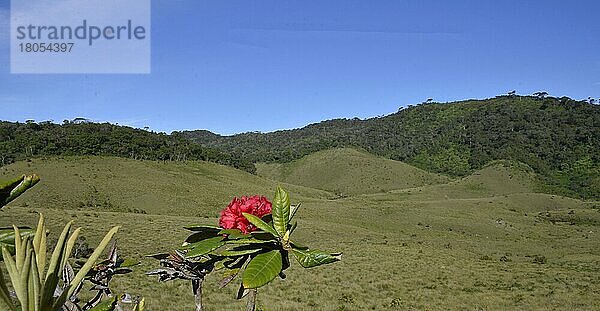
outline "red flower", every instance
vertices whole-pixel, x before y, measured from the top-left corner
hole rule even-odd
[[[248,221],[242,214],[243,213],[251,214],[261,218],[266,215],[271,213],[272,205],[264,196],[256,196],[246,197],[244,196],[240,198],[235,197],[227,207],[221,212],[221,216],[219,222],[219,226],[225,229],[239,229],[245,234],[257,230],[257,228]]]

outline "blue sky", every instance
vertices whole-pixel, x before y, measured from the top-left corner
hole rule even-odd
[[[420,102],[429,97],[442,101],[492,97],[514,89],[524,95],[543,89],[556,96],[566,95],[578,99],[600,96],[600,5],[598,1],[451,1],[353,0],[251,1],[152,0],[152,73],[145,75],[86,75],[80,74],[60,75],[10,74],[9,43],[9,0],[0,0],[0,119],[13,121],[36,120],[61,120],[82,117],[168,132],[186,129],[206,129],[223,134],[293,128],[331,118],[371,117],[395,112],[399,107]]]

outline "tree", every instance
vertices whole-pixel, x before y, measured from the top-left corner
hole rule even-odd
[[[89,122],[89,119],[81,117],[74,118],[72,122],[76,124],[85,123]]]

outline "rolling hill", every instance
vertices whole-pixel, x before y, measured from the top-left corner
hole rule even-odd
[[[302,202],[303,206],[296,216],[299,223],[295,238],[299,243],[308,242],[315,247],[344,252],[343,261],[325,268],[300,269],[293,263],[286,280],[277,280],[259,292],[258,307],[267,310],[307,310],[479,309],[494,310],[519,309],[598,309],[600,248],[597,242],[600,232],[600,203],[538,193],[536,177],[528,167],[514,162],[493,162],[471,175],[444,183],[336,199],[330,192],[289,184],[283,185],[290,191],[293,202]],[[229,167],[213,163],[194,161],[165,163],[118,158],[92,157],[35,158],[29,162],[20,161],[0,169],[0,178],[36,171],[43,179],[38,185],[0,211],[0,227],[14,224],[35,226],[37,217],[36,212],[43,212],[48,221],[51,241],[57,236],[65,221],[74,220],[76,226],[81,226],[90,245],[97,243],[107,229],[115,225],[123,226],[117,236],[122,256],[142,261],[132,274],[115,277],[114,291],[146,296],[148,309],[170,311],[194,309],[188,282],[160,283],[143,273],[156,268],[158,263],[144,256],[177,248],[188,233],[181,227],[192,224],[216,224],[220,211],[234,195],[264,193],[271,199],[276,182]],[[360,163],[370,169],[358,170],[356,175],[372,180],[383,172],[379,165],[392,172],[408,172],[406,185],[417,185],[427,180],[417,170],[401,163],[374,157],[355,150],[337,149],[313,155],[289,165],[305,166],[308,171],[326,170],[317,160],[341,160],[348,162],[330,165],[350,165]],[[242,310],[245,302],[234,300],[236,285],[218,291],[219,275],[210,275],[205,282],[205,303],[214,310]],[[317,175],[297,176],[303,180],[328,184]],[[381,184],[392,187],[392,179]]]
[[[257,172],[254,163],[286,163],[322,150],[347,147],[356,148],[380,156],[412,165],[427,171],[454,177],[464,177],[495,160],[509,160],[525,163],[543,178],[548,192],[588,199],[600,199],[600,106],[564,97],[500,96],[495,98],[480,100],[468,100],[451,103],[427,103],[400,109],[397,113],[370,119],[340,119],[325,121],[298,129],[279,131],[264,134],[256,132],[227,136],[221,136],[205,130],[176,132],[169,135],[105,123],[100,124],[83,121],[66,121],[60,125],[48,121],[19,123],[0,121],[0,166],[16,161],[43,156],[77,156],[88,155],[115,156],[134,159],[170,161],[202,160],[228,165],[252,173]]]
[[[406,189],[401,189],[389,192],[391,194],[406,199],[422,201],[435,200],[443,200],[477,198],[485,198],[524,193],[530,194],[539,192],[544,189],[538,175],[534,173],[532,169],[522,163],[507,161],[493,161],[481,169],[465,177],[442,184],[428,185]]]
[[[126,212],[169,215],[214,217],[235,196],[259,194],[272,195],[277,183],[227,166],[202,161],[170,162],[143,161],[112,157],[54,157],[52,158],[37,158],[28,162],[22,161],[0,168],[0,178],[7,179],[11,176],[17,176],[24,172],[36,172],[42,179],[35,192],[25,194],[23,201],[32,208],[51,207],[72,210]],[[326,192],[300,186],[284,185],[296,194],[296,198],[305,200],[312,198],[327,198],[332,195]]]
[[[38,173],[43,181],[0,211],[0,227],[14,224],[35,226],[38,211],[45,213],[53,241],[65,222],[74,219],[92,245],[98,242],[105,230],[114,225],[123,226],[117,236],[123,256],[142,261],[132,274],[116,278],[114,291],[146,296],[149,310],[185,310],[194,308],[188,282],[160,284],[143,273],[158,266],[145,255],[177,249],[188,232],[181,227],[192,224],[217,224],[219,212],[234,196],[263,194],[272,199],[275,186],[280,183],[290,192],[293,203],[302,202],[294,241],[345,253],[342,261],[323,269],[302,270],[292,264],[287,280],[277,280],[259,293],[258,308],[266,310],[387,310],[398,309],[435,310],[598,309],[600,276],[600,202],[557,195],[552,192],[594,199],[600,188],[598,107],[562,98],[501,97],[496,99],[415,106],[385,117],[366,120],[331,120],[301,129],[263,134],[253,133],[224,137],[207,132],[156,134],[104,124],[0,124],[1,150],[11,150],[11,164],[0,166],[0,180],[24,173]],[[205,282],[205,304],[220,310],[241,310],[244,303],[233,299],[237,286],[218,291],[219,276],[210,275]],[[182,137],[192,137],[205,146],[189,142]],[[250,173],[256,160],[258,176]],[[92,129],[105,129],[97,136]]]
[[[466,176],[494,160],[511,160],[525,163],[543,178],[548,185],[548,191],[584,198],[600,198],[600,110],[600,106],[564,97],[558,98],[540,98],[528,96],[500,96],[495,98],[480,100],[469,100],[446,104],[432,103],[409,107],[387,116],[363,120],[357,119],[340,119],[325,121],[298,129],[264,133],[247,133],[230,136],[221,136],[205,131],[194,131],[178,133],[202,144],[237,156],[252,162],[283,163],[299,159],[314,152],[339,147],[356,147],[371,153],[417,166],[425,170],[459,177]]]
[[[391,190],[408,188],[448,182],[450,178],[422,170],[404,163],[380,157],[364,152],[348,148],[340,148],[320,151],[291,162],[282,164],[274,163],[268,164],[264,163],[256,164],[258,175],[278,181],[324,190],[335,193],[340,196],[384,192]]]

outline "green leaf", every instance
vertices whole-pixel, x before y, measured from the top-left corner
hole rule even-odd
[[[2,270],[0,267],[0,310],[3,310],[16,311],[16,307],[13,305],[12,300],[10,297],[10,294],[5,281]]]
[[[145,298],[142,298],[134,307],[133,311],[144,311],[145,309]]]
[[[39,307],[40,303],[40,294],[42,289],[43,283],[42,285],[42,280],[39,275],[40,270],[43,272],[43,269],[40,269],[37,265],[36,255],[34,252],[31,259],[31,267],[29,283],[29,287],[30,295],[29,293],[30,301],[30,306],[34,306],[33,308]]]
[[[0,248],[4,247],[8,250],[11,255],[15,255],[15,230],[12,228],[9,229],[8,228],[4,229],[0,229]],[[27,237],[33,237],[35,230],[28,227],[18,227],[20,236],[23,239]],[[0,261],[3,258],[0,252]]]
[[[36,175],[34,174],[29,176],[23,175],[22,176],[1,184],[0,185],[0,208],[15,199],[27,190],[35,185],[41,179]]]
[[[117,297],[115,294],[114,296],[104,300],[94,307],[88,310],[89,311],[111,311],[115,310],[117,303]]]
[[[289,220],[291,221],[295,215],[295,214],[297,211],[301,206],[301,204],[296,204],[298,205],[294,205],[290,206],[290,215]]]
[[[297,221],[294,221],[292,225],[290,227],[290,231],[289,229],[290,235],[291,235],[297,227],[297,223],[298,225]]]
[[[287,230],[287,226],[289,222],[290,216],[290,199],[288,194],[285,190],[278,186],[277,189],[274,200],[272,210],[273,223],[273,227],[280,237],[284,236]]]
[[[242,268],[248,259],[248,256],[239,256],[241,257],[236,257],[225,259],[227,260],[222,261],[225,268],[232,269]]]
[[[198,257],[206,254],[224,245],[223,237],[219,236],[200,241],[186,246],[185,248],[190,250],[186,253],[186,257],[189,258]]]
[[[29,240],[29,236],[22,239],[18,237],[20,237],[20,230],[16,227],[14,227],[16,239],[15,237],[15,259],[17,267],[19,271],[23,269],[23,267],[26,255],[27,250],[27,244]]]
[[[256,253],[260,251],[261,250],[260,248],[248,249],[242,249],[234,248],[232,249],[227,249],[217,253],[217,255],[225,257],[234,257],[246,255]]]
[[[318,250],[304,250],[293,248],[292,250],[295,257],[302,267],[307,268],[315,267],[321,265],[335,262],[341,260],[341,253],[333,254]]]
[[[96,262],[102,254],[120,227],[114,227],[107,233],[91,255],[90,256],[85,263],[74,277],[71,283],[67,288],[56,301],[54,305],[56,309],[63,305],[67,298],[72,296],[75,291],[84,278],[88,273],[94,266]]]
[[[65,254],[66,242],[68,235],[74,221],[70,221],[65,226],[58,240],[51,257],[50,263],[47,270],[44,283],[44,288],[41,301],[42,306],[42,310],[48,310],[52,306],[54,298],[54,291],[59,281],[60,265],[64,256],[69,256]]]
[[[36,263],[38,267],[38,275],[40,284],[44,282],[45,276],[45,270],[47,251],[47,241],[45,221],[44,215],[40,213],[39,216],[38,224],[34,238],[33,243],[34,251],[36,255]]]
[[[72,234],[70,236],[66,243],[64,256],[63,256],[60,267],[60,271],[63,271],[64,268],[67,262],[67,261],[71,255],[75,244],[78,237],[79,237],[81,230],[81,228],[76,228]]]
[[[213,232],[216,234],[223,229],[217,226],[203,225],[190,225],[192,226],[187,226],[183,228],[190,231],[199,232]]]
[[[219,232],[219,235],[227,235],[227,239],[233,240],[238,239],[247,238],[251,236],[248,234],[244,234],[238,229],[224,229]]]
[[[310,248],[307,246],[301,245],[295,242],[290,242],[291,246],[295,249],[302,250],[307,250]]]
[[[14,228],[10,227],[12,228],[4,228],[0,229],[0,243],[10,244],[14,245],[15,243],[14,239],[15,235]],[[35,230],[29,227],[16,227],[19,229],[20,235],[23,239],[27,236],[33,237],[35,233]]]
[[[31,278],[31,272],[33,265],[31,264],[32,260],[36,261],[33,257],[33,248],[31,245],[31,241],[26,240],[26,244],[27,254],[21,271],[20,272],[21,276],[20,282],[22,285],[24,290],[23,293],[24,293],[23,297],[19,298],[21,305],[22,309],[26,310],[30,310],[29,306],[33,301],[33,285],[29,282]],[[37,266],[34,268],[37,269]]]
[[[237,276],[240,270],[239,268],[233,268],[235,269],[231,269],[225,270],[225,271],[222,276],[223,277],[221,281],[219,283],[219,289],[221,289],[225,287],[233,281]]]
[[[238,233],[242,232],[238,229],[223,229],[218,232],[218,235],[229,235]]]
[[[4,247],[3,246],[2,251],[4,256],[5,264],[8,274],[14,289],[17,294],[17,296],[21,295],[22,287],[20,283],[19,275],[19,271],[17,269],[15,260],[12,257],[8,252],[8,250]]]
[[[136,266],[141,264],[141,262],[140,261],[127,258],[128,259],[122,260],[124,261],[120,263],[119,267],[121,267],[123,268]]]
[[[270,240],[266,240],[253,238],[244,238],[246,239],[230,240],[224,241],[228,244],[234,244],[232,245],[238,244],[236,245],[243,244],[256,244],[267,243],[276,242],[276,240],[274,239]]]
[[[281,272],[282,266],[282,258],[281,254],[277,249],[269,252],[257,255],[249,262],[244,271],[242,279],[243,287],[247,289],[259,288],[265,285],[271,281]]]
[[[278,236],[274,236],[270,233],[263,231],[254,231],[250,233],[251,237],[256,239],[268,241],[275,241],[277,237]]]
[[[279,236],[278,235],[274,228],[265,222],[260,218],[254,215],[246,213],[242,213],[243,216],[250,222],[255,226],[260,229],[271,234],[275,237]]]
[[[218,236],[220,236],[220,229],[219,231],[213,230],[203,230],[205,231],[201,231],[195,232],[186,238],[185,242],[183,244],[185,245],[195,243],[206,239],[211,238]]]

